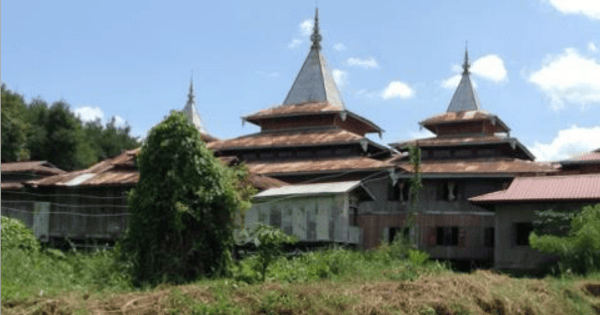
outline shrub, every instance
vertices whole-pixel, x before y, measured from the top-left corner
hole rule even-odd
[[[34,251],[39,251],[40,245],[33,233],[33,231],[28,228],[19,220],[2,216],[1,219],[1,236],[2,250],[6,249],[19,248]]]
[[[265,281],[267,269],[271,263],[277,259],[281,254],[282,245],[295,243],[296,239],[293,237],[286,234],[280,229],[269,225],[257,224],[251,233],[251,236],[257,249],[257,254],[255,266],[255,271],[260,272],[263,281]]]
[[[201,276],[214,276],[228,274],[231,261],[230,251],[233,247],[234,218],[240,211],[249,207],[246,190],[239,188],[239,173],[223,165],[204,144],[197,129],[190,123],[183,113],[173,112],[166,119],[151,130],[141,150],[138,160],[140,176],[138,183],[129,196],[130,211],[129,228],[120,245],[123,260],[131,262],[133,279],[137,285],[147,282],[151,283],[170,282],[180,283],[194,280]]]
[[[535,232],[530,235],[529,240],[531,247],[539,250],[543,252],[560,256],[561,260],[560,263],[563,270],[569,269],[573,272],[578,273],[587,273],[600,270],[600,204],[584,207],[580,213],[573,217],[570,224],[570,230],[567,236],[563,237],[551,235],[539,235]]]

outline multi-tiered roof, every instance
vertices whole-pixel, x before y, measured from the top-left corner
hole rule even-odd
[[[390,157],[390,152],[386,147],[379,145],[365,137],[368,133],[382,133],[382,129],[371,121],[348,110],[345,106],[340,93],[329,69],[321,47],[322,38],[319,31],[318,11],[317,10],[311,40],[312,44],[309,53],[283,103],[278,106],[261,110],[243,117],[244,121],[257,125],[262,130],[258,133],[212,143],[208,146],[219,155],[235,155],[246,161],[251,172],[282,177],[313,176],[326,172],[359,171],[372,171],[386,168],[390,166],[381,160]]]
[[[534,156],[515,138],[510,137],[510,128],[497,116],[481,109],[480,102],[470,77],[468,54],[466,50],[462,76],[459,84],[451,100],[446,112],[431,117],[420,122],[420,126],[434,133],[435,137],[389,144],[402,152],[407,145],[415,145],[421,148],[423,161],[422,168],[423,173],[438,174],[522,174],[554,171],[548,164],[534,163]],[[408,163],[404,163],[405,168],[409,169]]]

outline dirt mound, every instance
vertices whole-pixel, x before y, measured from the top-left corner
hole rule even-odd
[[[595,297],[600,297],[600,283],[586,283],[588,284],[584,284],[582,288],[588,294]]]

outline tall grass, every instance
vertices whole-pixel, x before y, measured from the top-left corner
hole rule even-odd
[[[103,250],[85,254],[76,252],[66,253],[55,250],[32,251],[16,248],[3,249],[1,253],[1,266],[2,272],[1,283],[2,287],[1,294],[2,300],[23,299],[35,296],[42,296],[53,295],[66,291],[72,291],[95,292],[132,290],[128,276],[123,267],[116,262],[113,251]]]

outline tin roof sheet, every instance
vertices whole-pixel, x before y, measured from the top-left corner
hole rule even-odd
[[[506,131],[510,131],[510,128],[497,116],[493,114],[483,110],[470,110],[457,112],[452,111],[439,114],[435,115],[420,122],[419,124],[423,126],[431,126],[440,124],[455,123],[460,123],[472,121],[476,121],[489,120],[493,121],[498,124]]]
[[[598,149],[588,153],[571,158],[560,162],[562,164],[577,164],[584,163],[582,164],[595,163],[600,163],[600,149]]]
[[[484,159],[465,160],[431,161],[424,161],[421,165],[421,172],[425,174],[516,174],[539,173],[552,173],[557,171],[556,167],[549,163],[535,162],[518,159],[502,158]],[[414,168],[407,162],[397,164],[403,169],[408,172],[412,172]]]
[[[399,149],[407,145],[415,145],[419,147],[441,147],[448,146],[469,145],[488,144],[518,141],[514,138],[498,136],[475,136],[472,135],[468,136],[444,137],[435,137],[402,141],[388,144],[395,148]]]
[[[461,80],[458,85],[447,109],[447,112],[456,112],[478,110],[481,108],[479,99],[470,79],[468,71],[464,71],[462,75]]]
[[[315,184],[307,184],[291,185],[277,188],[269,189],[257,194],[254,198],[259,198],[279,196],[296,195],[305,195],[328,194],[335,194],[347,192],[355,188],[360,185],[361,181],[347,181],[345,182],[319,183]]]
[[[334,158],[307,160],[268,161],[249,161],[247,165],[251,173],[271,175],[275,175],[303,173],[315,173],[337,171],[372,170],[385,169],[393,167],[391,164],[381,161],[366,157],[332,157]]]
[[[58,168],[51,163],[46,161],[25,161],[23,162],[4,162],[0,163],[0,169],[2,173],[8,173],[31,172],[51,175],[64,173],[66,172]]]
[[[516,177],[508,188],[504,190],[470,198],[471,201],[477,203],[499,203],[510,202],[533,201],[558,201],[581,200],[593,200],[600,201],[600,174],[590,174],[586,175],[547,176],[537,177]]]
[[[221,141],[216,141],[208,144],[208,148],[215,150],[243,148],[255,148],[278,147],[304,146],[309,145],[320,145],[344,143],[356,143],[365,138],[357,134],[341,129],[334,129],[298,130],[283,131],[279,132],[264,132]]]

